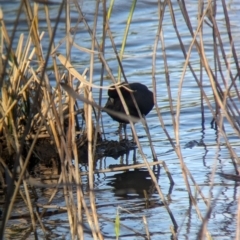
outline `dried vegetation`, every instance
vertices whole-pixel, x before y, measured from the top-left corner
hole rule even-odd
[[[54,1],[34,1],[22,0],[14,24],[13,31],[9,31],[5,25],[3,11],[0,17],[0,54],[0,86],[1,90],[0,111],[0,181],[4,203],[4,210],[2,214],[1,237],[11,216],[16,199],[20,197],[28,210],[27,216],[31,219],[25,231],[21,231],[21,239],[25,239],[32,234],[38,239],[39,229],[47,239],[48,233],[43,219],[50,211],[67,212],[68,217],[69,229],[72,239],[83,239],[84,231],[91,232],[93,239],[104,239],[104,235],[99,228],[99,221],[103,221],[97,213],[97,208],[95,203],[94,186],[95,161],[103,156],[111,155],[116,157],[136,147],[130,142],[110,142],[103,140],[101,118],[102,93],[105,72],[115,84],[115,79],[104,56],[105,42],[106,38],[110,39],[113,48],[119,65],[119,74],[126,78],[121,64],[121,60],[136,2],[134,0],[127,24],[121,52],[118,54],[108,22],[111,16],[112,2],[107,10],[105,1],[96,1],[93,29],[88,25],[78,1],[72,1],[79,14],[78,23],[82,21],[92,40],[90,49],[85,48],[74,41],[74,32],[78,27],[71,28],[70,19],[70,6],[66,0],[59,4]],[[213,116],[213,123],[223,138],[228,149],[237,175],[238,171],[239,159],[228,140],[224,130],[222,112],[235,131],[235,135],[239,137],[239,124],[237,120],[239,113],[236,102],[240,99],[237,83],[240,71],[236,52],[231,34],[231,29],[226,4],[223,0],[220,7],[224,9],[225,22],[232,54],[231,58],[232,64],[237,71],[233,71],[228,62],[215,16],[217,1],[199,2],[198,27],[193,29],[184,1],[178,1],[179,7],[192,37],[191,46],[186,50],[175,20],[175,15],[171,1],[158,1],[159,19],[158,28],[152,54],[153,55],[152,78],[155,96],[155,110],[164,131],[179,159],[189,198],[202,222],[198,239],[211,236],[206,227],[211,211],[211,203],[207,201],[184,162],[182,157],[179,139],[179,120],[181,105],[181,92],[185,73],[187,69],[191,71],[201,93],[202,109],[205,103],[211,111]],[[163,31],[163,21],[165,10],[170,12],[172,23],[179,41],[179,46],[186,60],[179,85],[177,107],[173,105],[169,82],[167,58],[165,54]],[[172,123],[175,134],[174,143],[165,127],[156,98],[156,63],[158,51],[162,51],[164,62],[170,109],[172,114]],[[157,159],[146,122],[142,119],[151,148],[154,162],[149,163],[143,151],[131,120],[131,125],[138,150],[142,156],[143,164],[137,164],[135,168],[147,168],[160,198],[167,211],[172,222],[172,236],[176,240],[179,229],[173,214],[160,188],[151,166],[161,164],[167,173],[172,184],[173,181],[165,163]],[[193,48],[197,50],[200,61],[200,72],[205,72],[210,81],[217,109],[212,108],[211,100],[205,93],[202,84],[202,76],[197,76],[189,60]],[[202,28],[206,18],[211,26],[214,46],[215,65],[213,69],[209,64],[205,54]],[[79,73],[71,62],[71,50],[73,46],[80,52],[88,53],[90,57],[88,68],[84,73]],[[199,195],[206,204],[209,210],[207,215],[203,217],[189,184],[194,184]],[[64,11],[66,35],[61,42],[55,42],[55,35]],[[48,201],[44,204],[37,204],[37,195],[39,188],[52,188]],[[95,58],[99,59],[102,65],[99,85],[93,84],[93,74]],[[85,202],[85,198],[81,185],[81,175],[88,175],[90,205]],[[23,13],[28,24],[27,31],[17,36],[18,21]],[[39,9],[44,10],[47,29],[46,33],[42,32],[38,19]],[[60,207],[52,204],[56,195],[60,190],[65,200],[65,207]],[[54,20],[50,20],[49,8],[53,6],[58,9],[58,15]],[[87,162],[89,171],[82,174],[77,166],[82,162]],[[218,76],[217,69],[222,73],[223,63],[229,74],[227,82],[223,75]],[[114,167],[102,172],[124,170],[135,167],[133,166]],[[97,102],[92,96],[92,88],[99,89],[99,98]],[[96,37],[96,29],[102,27],[101,43]],[[66,54],[59,53],[58,48],[66,43]],[[49,43],[43,45],[42,40],[45,34],[49,35]],[[84,104],[83,108],[78,107],[75,93]],[[150,240],[148,228],[146,223],[146,232],[140,235]],[[103,17],[103,25],[99,26],[97,22],[99,15]],[[55,180],[51,184],[43,182],[50,177]],[[103,12],[99,12],[100,4]],[[83,222],[88,222],[89,226]]]

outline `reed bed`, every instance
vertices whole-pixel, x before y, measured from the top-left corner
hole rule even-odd
[[[146,132],[152,154],[152,163],[146,158],[134,126],[135,119],[129,115],[127,107],[121,95],[127,114],[123,116],[130,121],[134,139],[143,163],[129,166],[114,167],[100,171],[95,169],[97,148],[104,137],[104,125],[101,120],[102,104],[102,90],[108,88],[103,84],[106,74],[114,84],[120,81],[127,81],[122,62],[125,47],[137,1],[133,1],[127,21],[120,52],[118,52],[110,22],[115,2],[95,1],[95,14],[91,28],[78,1],[57,3],[53,1],[37,1],[21,0],[13,29],[9,31],[5,24],[4,13],[0,11],[0,54],[0,86],[1,90],[0,111],[0,137],[1,141],[0,172],[0,181],[4,198],[4,208],[0,230],[1,240],[6,236],[9,221],[17,198],[21,199],[28,211],[27,217],[31,220],[24,231],[19,234],[19,239],[26,239],[30,236],[40,240],[39,234],[48,240],[48,232],[44,218],[50,209],[67,213],[67,222],[71,239],[83,239],[86,232],[94,239],[107,239],[100,227],[102,221],[109,221],[98,214],[94,186],[94,174],[102,172],[123,171],[132,168],[146,168],[150,174],[154,187],[173,224],[169,226],[173,239],[177,239],[182,227],[175,219],[173,210],[162,192],[155,174],[151,166],[161,165],[167,174],[171,186],[175,183],[166,163],[158,158],[152,140],[146,120],[142,118],[141,122]],[[233,130],[235,135],[239,137],[238,102],[240,98],[237,81],[240,73],[237,55],[231,31],[231,26],[225,1],[199,1],[198,24],[196,28],[192,26],[191,20],[184,1],[178,1],[179,7],[192,38],[190,45],[187,50],[175,19],[175,11],[170,1],[158,1],[158,29],[152,51],[152,84],[154,91],[155,112],[162,128],[178,157],[189,199],[202,223],[196,239],[212,239],[207,227],[213,204],[203,193],[185,163],[181,150],[179,124],[180,120],[182,88],[186,71],[190,71],[199,89],[201,96],[201,112],[204,119],[205,105],[212,113],[213,123],[229,152],[236,175],[238,175],[239,158],[230,143],[224,128],[223,117],[227,119]],[[171,82],[169,78],[169,70],[164,37],[164,17],[165,13],[170,13],[172,25],[176,34],[185,61],[179,82],[178,95],[175,104],[172,100]],[[161,51],[165,72],[165,76],[172,124],[174,131],[174,140],[167,130],[157,100],[157,55]],[[228,39],[231,50],[231,56],[227,58],[219,27],[216,18],[217,5],[223,10]],[[214,66],[210,65],[205,52],[204,24],[209,24],[212,29],[212,37]],[[89,56],[89,61],[84,72],[80,74],[71,58],[73,48]],[[42,176],[41,181],[33,176],[31,165],[36,161],[50,162],[50,175]],[[86,49],[75,41],[75,33],[82,22],[91,39],[91,47]],[[110,41],[119,68],[117,79],[112,71],[105,56],[106,41]],[[43,205],[37,202],[40,187],[51,189],[47,202]],[[193,50],[197,52],[200,64],[200,75],[196,74],[190,59]],[[214,105],[212,98],[205,93],[203,83],[204,73],[209,78],[214,98]],[[100,84],[96,85],[93,81],[96,58],[101,62]],[[131,229],[135,235],[150,240],[149,223],[144,215],[143,220],[146,232],[140,233]],[[28,24],[27,32],[17,35],[18,22],[23,14]],[[63,18],[66,35],[59,43],[54,38]],[[73,4],[78,14],[76,27],[71,27],[71,8]],[[82,187],[82,178],[84,174],[88,176],[88,202]],[[83,151],[88,164],[88,171],[81,172],[79,166],[83,157]],[[43,32],[39,23],[39,13],[44,14],[47,32]],[[121,234],[119,229],[122,225],[118,215],[115,220],[116,240]],[[54,203],[60,191],[65,202],[65,206],[60,206]],[[199,198],[206,204],[207,214],[202,212],[199,207]],[[50,16],[52,6],[57,9],[57,15],[53,21]],[[93,99],[92,89],[99,89],[99,99]],[[42,45],[46,34],[50,43]],[[195,187],[197,198],[192,190],[191,185]],[[83,102],[83,108],[79,107],[79,102]],[[102,30],[101,38],[96,35]],[[228,80],[224,75],[225,70],[228,74]],[[43,182],[50,178],[52,183]],[[60,50],[65,46],[65,54]],[[80,118],[84,125],[79,124]],[[213,169],[212,179],[215,173]],[[102,24],[98,23],[100,18]],[[228,61],[231,60],[231,67]]]

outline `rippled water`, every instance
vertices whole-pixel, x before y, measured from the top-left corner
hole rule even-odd
[[[202,120],[200,96],[200,91],[189,69],[187,69],[183,84],[181,101],[180,127],[179,132],[181,149],[184,161],[206,198],[214,200],[212,204],[213,209],[208,225],[208,230],[214,239],[235,239],[236,229],[237,202],[239,189],[238,185],[217,175],[212,176],[213,168],[218,173],[233,173],[234,169],[228,152],[223,140],[219,147],[217,140],[218,134],[211,126],[212,114],[204,101],[204,121]],[[115,239],[114,220],[118,206],[129,211],[120,212],[121,223],[144,235],[145,228],[141,217],[146,215],[151,239],[170,239],[171,235],[170,227],[172,223],[167,212],[157,194],[153,193],[151,200],[154,206],[146,209],[145,200],[139,197],[128,198],[116,196],[109,185],[111,174],[98,174],[95,179],[96,201],[98,208],[98,212],[103,219],[99,226],[108,239]],[[158,26],[158,9],[156,1],[138,1],[134,14],[123,59],[123,67],[129,82],[139,81],[145,84],[152,90],[152,54]],[[155,108],[146,116],[155,150],[159,159],[165,161],[175,183],[174,187],[170,195],[169,206],[179,226],[179,239],[196,239],[201,222],[198,218],[194,207],[189,204],[188,193],[183,179],[179,161],[160,125]],[[178,90],[185,60],[173,27],[168,7],[165,12],[163,24],[164,43],[166,52],[173,103],[176,107]],[[166,128],[171,138],[175,141],[166,85],[166,79],[161,45],[159,42],[156,65],[157,99]],[[127,17],[132,1],[115,1],[110,26],[116,46],[120,50]],[[240,7],[238,1],[234,0],[227,3],[233,39],[237,53],[240,53],[240,23],[239,19]],[[188,51],[192,38],[183,18],[177,1],[172,1],[178,29],[183,41],[186,51]],[[224,47],[230,61],[231,54],[224,16],[220,1],[218,1],[216,21],[221,26],[221,35]],[[211,68],[214,69],[214,60],[212,36],[212,30],[205,22],[203,36],[206,54]],[[89,55],[72,48],[72,60],[76,68],[81,72],[89,66]],[[118,140],[116,132],[119,124],[112,121],[109,116],[103,114],[104,129],[107,139]],[[152,162],[151,151],[143,128],[139,122],[136,128],[144,153],[149,161]],[[79,28],[75,36],[75,42],[81,46],[90,48],[91,41],[82,23],[80,23]],[[107,40],[105,57],[114,75],[117,76],[118,67],[116,59],[109,40]],[[18,1],[14,1],[16,5],[5,3],[0,3],[3,9],[5,22],[10,26],[16,15],[15,11]],[[83,13],[91,27],[93,23],[95,1],[83,1],[81,4]],[[194,31],[197,26],[197,1],[185,1]],[[49,220],[61,219],[66,221],[66,227],[63,223],[52,232],[69,237],[66,214],[49,217]],[[237,154],[240,152],[239,139],[226,121],[225,126],[229,138]],[[162,168],[158,182],[165,196],[169,194],[170,183],[165,172]],[[196,74],[200,77],[200,66],[197,50],[193,48],[190,60]],[[214,106],[210,82],[205,72],[203,74],[203,84],[206,95],[210,97],[212,106]],[[142,239],[130,230],[121,226],[121,239]],[[98,162],[98,169],[107,168],[112,164],[118,164],[120,161],[109,157]],[[128,156],[124,155],[121,161],[131,163],[136,160],[142,162],[142,157],[136,150],[136,159],[132,151]],[[94,83],[99,84],[101,66],[96,58],[94,73]],[[65,37],[64,25],[60,24],[55,38],[56,43]],[[204,217],[207,209],[200,196],[197,196],[198,205]],[[71,5],[72,13],[72,26],[74,27],[78,18],[74,5]],[[47,31],[44,13],[39,20],[42,31]],[[55,18],[59,9],[55,6],[51,9],[51,18]],[[191,147],[185,147],[191,140],[202,144],[196,144]],[[228,80],[228,73],[225,66],[223,70],[224,75]],[[26,23],[22,20],[21,31],[24,31]],[[101,27],[96,33],[101,41]],[[104,86],[111,84],[110,80],[104,80]],[[107,92],[104,91],[103,102],[107,100]],[[94,97],[98,98],[97,90],[94,90]],[[60,196],[57,204],[63,203]],[[58,50],[64,52],[64,45]],[[231,68],[233,72],[235,68],[232,63]],[[92,239],[86,233],[86,239]],[[129,126],[127,133],[131,133]],[[194,186],[190,185],[194,193]],[[99,18],[99,27],[102,22]]]

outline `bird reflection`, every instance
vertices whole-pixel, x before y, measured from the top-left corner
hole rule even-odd
[[[118,196],[126,198],[149,198],[154,191],[155,191],[155,187],[150,175],[148,171],[146,170],[136,170],[132,171],[128,171],[121,173],[116,174],[108,178],[112,179],[111,180],[107,185],[114,187],[113,191],[115,194],[115,196]]]

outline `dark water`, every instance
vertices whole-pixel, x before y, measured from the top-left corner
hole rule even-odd
[[[221,137],[218,144],[219,133],[211,127],[212,114],[204,101],[204,117],[202,121],[200,91],[189,69],[187,69],[184,79],[181,98],[181,112],[179,122],[179,137],[181,150],[185,164],[203,193],[206,199],[212,201],[213,210],[207,226],[210,233],[214,239],[234,239],[236,235],[237,202],[239,193],[239,186],[232,181],[224,179],[218,173],[234,173],[234,168],[224,141]],[[111,239],[115,239],[114,224],[117,209],[120,208],[121,223],[144,235],[145,229],[142,219],[142,215],[146,217],[152,239],[170,239],[171,235],[170,227],[172,223],[156,192],[151,193],[151,205],[146,208],[146,200],[136,192],[130,191],[136,187],[130,184],[128,196],[116,194],[113,175],[117,173],[105,174],[97,174],[95,179],[96,199],[99,214],[104,220],[100,224],[101,231]],[[172,148],[162,128],[157,116],[156,109],[153,109],[147,117],[153,144],[159,160],[165,161],[176,185],[169,196],[170,183],[163,168],[158,176],[159,185],[165,196],[170,198],[169,205],[180,228],[178,235],[179,239],[195,239],[201,224],[194,207],[189,204],[188,194],[183,178],[179,160]],[[139,81],[145,84],[152,90],[152,62],[153,48],[158,26],[158,9],[156,1],[138,1],[134,14],[123,59],[123,67],[129,82]],[[168,7],[164,15],[163,30],[173,104],[176,107],[180,81],[185,61],[171,21]],[[175,138],[166,85],[163,57],[159,42],[156,65],[157,99],[167,131],[175,143]],[[130,1],[116,1],[113,10],[110,26],[116,46],[120,50],[127,17],[131,5]],[[226,2],[231,25],[231,29],[237,54],[240,52],[240,42],[239,22],[240,6],[236,0]],[[218,2],[216,19],[220,29],[224,47],[233,73],[237,74],[233,63],[221,2]],[[182,15],[177,1],[172,1],[178,28],[187,52],[192,40]],[[144,161],[136,149],[136,159],[133,151],[117,160],[109,157],[98,162],[98,169],[108,168],[112,164],[140,162]],[[210,67],[214,69],[214,60],[212,36],[212,29],[204,22],[203,35],[206,54]],[[74,67],[82,73],[89,65],[90,56],[73,47],[72,52],[72,60]],[[14,4],[0,2],[7,26],[11,29],[12,23],[16,16],[17,0]],[[118,124],[105,114],[102,115],[107,139],[118,140],[116,132]],[[150,163],[152,161],[151,150],[142,125],[138,123],[136,128],[144,153]],[[75,43],[83,47],[90,48],[91,41],[87,32],[81,22],[75,37]],[[115,77],[119,68],[109,40],[107,40],[105,57]],[[53,228],[52,232],[69,238],[66,214],[49,217],[49,220],[61,220],[66,223]],[[91,27],[93,23],[95,1],[83,1],[81,3],[83,14]],[[185,1],[194,31],[197,27],[197,13],[198,5],[197,1]],[[225,129],[228,137],[236,153],[240,152],[239,140],[229,124],[225,120]],[[196,49],[193,48],[190,60],[195,73],[200,76],[200,61]],[[214,108],[214,101],[209,79],[203,71],[203,84],[206,95],[211,99],[210,103]],[[143,239],[126,228],[121,227],[121,239]],[[96,58],[96,62],[94,70],[94,84],[99,84],[101,65]],[[57,44],[65,35],[64,24],[61,23],[58,28],[55,41]],[[197,203],[204,218],[207,208],[200,196],[196,194]],[[72,26],[74,27],[78,18],[74,5],[71,5]],[[44,13],[42,12],[39,23],[41,31],[47,31]],[[58,10],[58,5],[50,7],[53,23]],[[19,25],[23,32],[27,27],[23,15]],[[225,78],[229,80],[227,68],[223,64],[223,71]],[[60,195],[57,204],[64,205],[63,199]],[[64,54],[65,48],[63,44],[58,51]],[[96,34],[101,41],[101,27]],[[104,80],[104,86],[111,84],[110,80]],[[107,94],[104,90],[103,102],[107,100]],[[148,179],[139,185],[145,184],[150,188]],[[44,50],[48,47],[46,33],[45,41]],[[94,97],[97,97],[98,89],[94,89]],[[196,189],[190,180],[192,192]],[[19,223],[12,221],[8,226]],[[85,235],[86,239],[91,239],[90,235]],[[15,209],[23,207],[18,204]],[[127,183],[131,182],[127,177]],[[127,133],[131,133],[130,128]],[[213,169],[216,174],[212,174]]]

